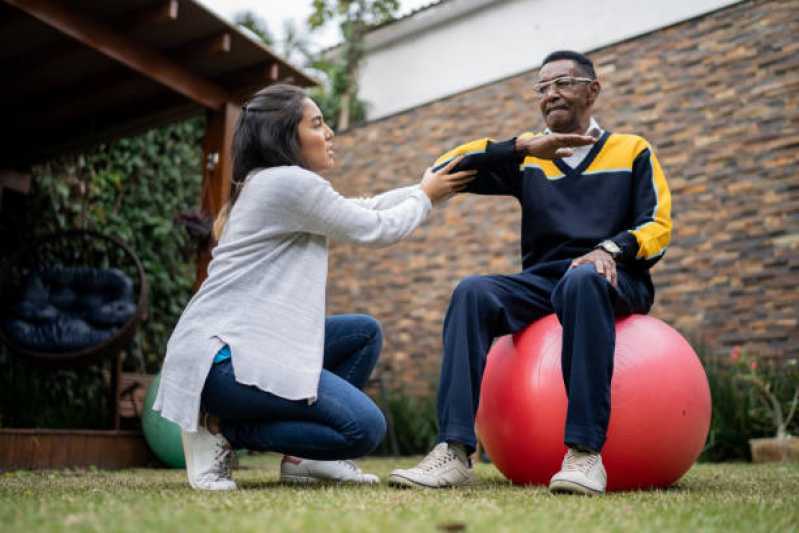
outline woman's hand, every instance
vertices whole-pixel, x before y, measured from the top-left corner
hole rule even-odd
[[[428,168],[424,174],[420,186],[430,199],[432,203],[436,203],[466,188],[469,183],[475,179],[476,170],[468,170],[451,173],[452,169],[463,159],[463,156],[459,156],[437,171],[433,171],[433,167]]]
[[[529,155],[548,160],[559,158],[568,157],[573,154],[572,147],[585,146],[595,143],[597,139],[590,135],[550,133],[546,135],[540,135],[524,138],[518,138],[516,142],[516,150]]]

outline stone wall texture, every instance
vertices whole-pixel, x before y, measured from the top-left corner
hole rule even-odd
[[[673,195],[674,236],[670,249],[652,273],[659,293],[652,314],[668,322],[709,353],[725,354],[736,344],[757,357],[782,358],[799,356],[799,46],[799,0],[745,2],[590,53],[603,86],[595,115],[606,130],[641,134],[653,144],[666,173]],[[442,321],[452,290],[459,280],[470,274],[513,273],[520,270],[519,237],[521,214],[515,199],[462,195],[435,210],[429,220],[406,241],[386,249],[371,249],[333,243],[331,252],[328,309],[329,313],[368,312],[384,325],[385,341],[381,370],[388,385],[418,394],[430,393],[437,381],[440,362]],[[336,138],[340,165],[330,177],[342,194],[357,196],[415,183],[436,157],[453,146],[478,137],[508,138],[526,130],[539,130],[544,126],[531,88],[538,71],[531,71],[350,130]]]

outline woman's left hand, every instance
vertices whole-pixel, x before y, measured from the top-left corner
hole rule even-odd
[[[468,170],[451,173],[452,169],[463,159],[463,155],[454,159],[437,171],[434,171],[433,167],[426,169],[421,182],[421,188],[428,196],[432,203],[436,203],[452,195],[465,189],[471,181],[475,180],[476,170]]]

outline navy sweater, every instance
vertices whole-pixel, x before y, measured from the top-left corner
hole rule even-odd
[[[611,239],[621,248],[622,254],[618,261],[626,270],[645,272],[664,254],[671,237],[670,192],[663,172],[650,145],[639,136],[605,132],[595,144],[579,166],[573,169],[560,159],[551,161],[521,154],[515,150],[516,138],[501,142],[483,138],[460,146],[439,157],[434,166],[438,169],[457,156],[465,155],[455,170],[476,169],[479,173],[466,191],[478,194],[513,196],[519,200],[522,210],[521,248],[524,269],[542,262],[575,258],[589,252],[605,239]]]

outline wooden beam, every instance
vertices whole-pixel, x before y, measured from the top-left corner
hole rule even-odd
[[[72,10],[53,0],[5,0],[9,3],[51,26],[105,55],[191,99],[211,109],[222,109],[229,98],[228,93],[215,84],[196,75],[159,54],[89,18]]]
[[[208,111],[206,133],[203,145],[203,184],[201,196],[201,211],[214,220],[229,199],[233,174],[232,143],[235,126],[241,109],[236,105],[228,103],[222,111]],[[196,291],[207,276],[207,267],[211,257],[211,250],[215,243],[211,238],[208,242],[203,244],[198,251],[197,270],[194,288]]]
[[[115,107],[119,108],[127,102],[134,103],[153,94],[167,94],[161,86],[145,78],[132,75],[127,69],[116,67],[85,80],[80,85],[50,90],[53,95],[48,97],[47,93],[33,92],[25,95],[25,102],[37,102],[35,106],[28,105],[20,107],[17,121],[29,128],[51,129],[55,126],[60,126],[76,118],[90,120],[94,115]]]
[[[11,31],[27,18],[23,14],[16,10],[8,7],[8,6],[0,2],[0,35],[7,36],[9,31]]]
[[[24,56],[11,58],[0,63],[0,72],[11,73],[11,78],[17,86],[24,83],[16,73],[21,73],[24,78],[40,75],[67,61],[72,57],[86,51],[86,46],[71,39],[60,39],[54,44],[48,44],[26,52]],[[177,21],[179,1],[175,0],[168,0],[154,6],[150,6],[132,11],[117,18],[110,24],[118,31],[128,33],[135,33],[142,29]],[[30,18],[16,9],[12,11],[15,16],[9,16],[11,24],[17,24],[22,17]],[[4,4],[0,3],[0,8],[10,9]],[[0,24],[0,35],[2,35],[4,26]]]
[[[120,138],[138,134],[160,125],[176,122],[201,115],[204,111],[203,107],[174,93],[167,95],[158,95],[155,100],[138,101],[126,114],[114,109],[94,116],[91,121],[80,119],[58,125],[59,127],[50,131],[33,130],[15,131],[12,138],[0,139],[0,161],[27,166],[61,154],[83,151],[88,147],[101,143],[108,143]]]
[[[117,26],[128,31],[134,31],[137,29],[153,25],[159,25],[176,21],[178,19],[179,7],[179,0],[167,0],[153,6],[149,6],[141,9],[122,18]]]
[[[194,61],[200,59],[204,59],[210,56],[215,56],[229,53],[232,49],[232,35],[228,32],[224,32],[213,36],[193,41],[187,44],[166,52],[167,55],[175,61],[181,63]]]
[[[26,195],[30,190],[31,180],[31,175],[8,169],[0,169],[0,190],[6,188]]]

